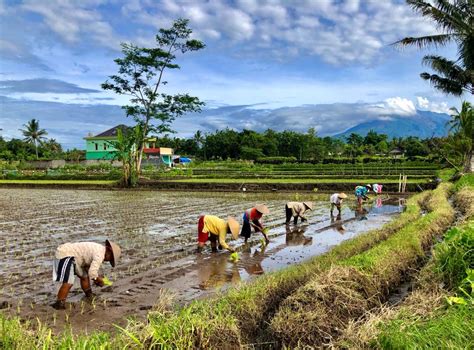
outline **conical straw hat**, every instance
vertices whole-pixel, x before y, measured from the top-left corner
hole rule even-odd
[[[239,234],[240,229],[240,225],[236,219],[232,217],[229,216],[227,220],[233,239],[237,239]]]
[[[110,246],[112,250],[113,260],[109,263],[111,263],[112,267],[115,267],[116,263],[119,261],[121,253],[121,248],[115,243],[111,241],[107,240],[106,241],[106,245]]]
[[[268,208],[265,204],[259,204],[255,206],[256,210],[261,213],[264,214],[269,214],[270,212]]]
[[[313,202],[303,202],[303,204],[307,206],[310,210],[313,210]]]
[[[340,199],[346,199],[347,197],[348,196],[344,193],[339,193],[338,196]]]

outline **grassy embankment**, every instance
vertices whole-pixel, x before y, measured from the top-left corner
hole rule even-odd
[[[455,203],[462,212],[463,220],[445,234],[444,239],[434,247],[431,259],[416,276],[412,293],[398,305],[376,309],[348,327],[340,342],[339,346],[363,348],[371,347],[392,349],[407,348],[433,348],[454,349],[463,348],[470,349],[474,348],[474,271],[474,176],[470,174],[465,176],[455,184]]]
[[[208,347],[236,347],[249,342],[264,340],[269,331],[265,326],[275,312],[282,301],[300,288],[327,271],[333,271],[332,266],[361,253],[396,235],[406,227],[418,223],[414,228],[422,228],[421,219],[425,225],[438,224],[437,216],[444,216],[443,212],[448,210],[443,200],[446,186],[442,186],[432,197],[429,191],[416,196],[408,201],[407,211],[381,229],[370,232],[342,244],[323,256],[317,257],[308,262],[265,276],[250,284],[244,284],[238,288],[232,289],[224,295],[216,298],[194,302],[188,306],[177,310],[159,304],[156,310],[150,312],[148,324],[129,325],[122,334],[112,337],[107,334],[96,334],[87,337],[68,334],[51,337],[47,329],[20,324],[17,319],[7,319],[3,316],[0,340],[5,347],[20,347],[27,342],[41,348],[46,340],[51,346],[57,348],[67,344],[71,348],[83,348],[85,343],[90,347],[114,347],[127,345],[146,346],[153,344],[171,348]],[[420,216],[420,203],[424,203],[429,199],[432,204],[426,209],[433,210],[433,215]],[[421,256],[422,249],[413,249]],[[379,252],[389,254],[385,249]],[[414,246],[420,241],[415,239]]]
[[[56,185],[54,184],[63,185],[97,185],[112,186],[118,183],[116,180],[58,180],[54,179],[42,180],[34,180],[36,179],[28,180],[5,180],[1,179],[0,184],[23,184],[27,185],[29,184],[36,185],[34,184],[45,185]]]
[[[279,339],[282,344],[290,346],[297,346],[317,344],[334,344],[350,320],[358,319],[367,311],[382,304],[388,295],[390,290],[404,279],[408,271],[417,267],[421,258],[425,257],[425,250],[431,243],[434,237],[443,233],[454,220],[454,211],[447,199],[449,185],[443,184],[433,192],[426,204],[427,214],[408,224],[379,244],[368,250],[337,262],[328,270],[316,276],[285,300],[271,321],[270,329],[273,335]]]

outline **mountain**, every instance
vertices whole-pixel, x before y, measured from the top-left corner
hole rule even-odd
[[[400,116],[394,115],[389,117],[377,118],[358,124],[341,133],[335,134],[334,137],[340,138],[344,138],[354,133],[364,136],[372,129],[378,133],[388,134],[389,138],[396,137],[416,136],[420,138],[429,138],[433,136],[437,137],[446,136],[448,131],[446,124],[451,118],[448,114],[417,110],[416,116]]]

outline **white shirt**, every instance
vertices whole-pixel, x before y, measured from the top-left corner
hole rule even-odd
[[[89,276],[91,279],[98,278],[98,271],[105,258],[105,253],[106,249],[104,245],[92,242],[78,242],[76,243],[66,243],[58,247],[55,254],[55,259],[61,259],[67,257],[74,257],[75,261],[75,270],[77,275],[81,277]]]
[[[331,195],[330,199],[330,203],[337,205],[340,205],[342,203],[342,199],[339,198],[339,193],[333,193],[335,194]]]

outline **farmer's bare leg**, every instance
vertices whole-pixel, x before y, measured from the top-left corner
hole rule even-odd
[[[67,298],[69,292],[73,285],[74,284],[64,283],[63,283],[60,288],[57,295],[57,300],[60,301],[65,301]]]
[[[92,297],[93,295],[90,283],[89,277],[87,276],[85,277],[80,277],[80,281],[81,287],[83,290],[87,298],[88,297]]]
[[[216,252],[218,251],[217,248],[217,236],[210,234],[210,235],[209,239],[211,244],[211,248],[212,252]]]
[[[198,252],[202,252],[203,248],[204,250],[205,245],[206,244],[202,242],[198,242],[198,246],[197,250]]]

